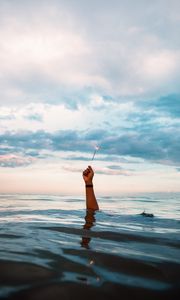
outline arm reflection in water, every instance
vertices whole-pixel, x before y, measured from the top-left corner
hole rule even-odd
[[[86,197],[86,210],[85,223],[83,227],[83,229],[90,230],[91,228],[94,224],[96,220],[95,219],[95,212],[100,209],[99,208],[95,195],[94,191],[93,182],[94,172],[91,166],[87,166],[89,167],[83,171],[83,178],[85,183]],[[83,236],[82,239],[81,243],[82,247],[89,248],[89,243],[91,239],[91,238],[87,236],[88,237]]]

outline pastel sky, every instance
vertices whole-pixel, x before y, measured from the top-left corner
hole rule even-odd
[[[0,0],[0,192],[9,193],[39,193],[82,194],[84,187],[81,172],[91,163],[95,170],[95,180],[97,193],[104,195],[117,195],[122,192],[173,192],[180,191],[180,0],[175,0],[62,0]],[[95,145],[101,146],[92,163],[91,160]]]

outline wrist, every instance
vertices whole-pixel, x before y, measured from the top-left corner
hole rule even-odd
[[[93,190],[93,184],[87,184],[86,182],[85,187],[88,188],[92,188]]]
[[[85,185],[93,185],[93,181],[91,180],[87,181],[85,181]]]

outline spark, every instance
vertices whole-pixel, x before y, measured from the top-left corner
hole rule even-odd
[[[100,148],[100,147],[96,145],[94,148],[94,151],[91,161],[93,161],[97,152]]]

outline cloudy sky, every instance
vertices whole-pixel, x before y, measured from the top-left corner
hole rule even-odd
[[[92,164],[96,172],[96,189],[99,194],[117,194],[121,192],[131,192],[180,191],[180,29],[180,0],[174,0],[110,0],[0,0],[0,192],[81,194],[84,189],[81,173],[87,165]],[[101,146],[92,163],[91,160],[95,145]]]

